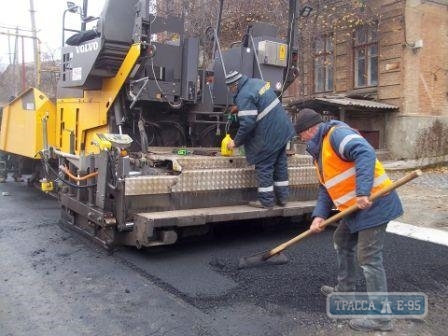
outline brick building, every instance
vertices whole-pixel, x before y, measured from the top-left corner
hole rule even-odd
[[[310,106],[323,113],[325,117],[341,119],[362,132],[375,148],[386,150],[393,159],[417,159],[425,157],[448,157],[448,70],[448,0],[355,0],[351,1],[305,1],[315,9],[309,17],[299,19],[299,49],[298,78],[289,91],[290,96],[284,102],[290,102],[293,109]]]

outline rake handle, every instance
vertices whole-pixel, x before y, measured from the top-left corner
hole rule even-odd
[[[369,198],[370,201],[373,201],[382,196],[399,187],[420,176],[423,172],[419,169],[418,169],[406,175],[384,188],[372,194]],[[306,237],[313,233],[308,229],[302,233],[270,250],[265,253],[262,257],[263,260],[266,260],[275,255],[281,252],[290,246],[296,243]],[[346,209],[336,214],[325,220],[320,224],[320,228],[324,228],[333,223],[338,221],[343,218],[353,213],[359,209],[356,203]]]

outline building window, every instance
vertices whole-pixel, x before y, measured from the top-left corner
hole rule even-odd
[[[333,37],[330,35],[326,35],[316,39],[314,50],[314,92],[327,92],[333,90],[333,70],[334,58]]]
[[[356,88],[372,86],[376,86],[378,83],[378,35],[376,27],[364,26],[355,31],[354,52],[355,86]]]

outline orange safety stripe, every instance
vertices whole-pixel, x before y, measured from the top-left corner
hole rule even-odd
[[[332,200],[337,208],[341,211],[356,203],[356,172],[355,163],[342,160],[332,147],[330,140],[331,135],[336,127],[332,127],[328,133],[323,138],[321,154],[322,166],[322,173],[319,169],[317,162],[315,162],[319,180],[326,188]],[[374,175],[374,181],[371,194],[391,184],[392,182],[387,175],[381,163],[376,159]],[[350,134],[348,137],[353,138]]]

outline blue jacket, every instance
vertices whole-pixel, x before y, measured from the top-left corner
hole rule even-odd
[[[375,151],[371,146],[364,138],[355,137],[345,143],[341,142],[348,135],[357,134],[355,130],[351,129],[348,125],[340,121],[336,120],[321,124],[316,135],[307,143],[307,150],[318,163],[319,169],[321,169],[321,146],[323,138],[332,126],[346,126],[335,129],[331,135],[330,141],[335,152],[340,154],[341,158],[355,163],[356,175],[356,196],[369,196],[372,187],[376,157]],[[393,191],[375,201],[370,208],[363,210],[359,210],[345,219],[351,232],[355,232],[384,224],[402,215],[403,211],[401,202],[396,191]],[[333,203],[324,186],[320,185],[316,207],[313,212],[313,217],[317,217],[328,218],[333,207]]]
[[[290,139],[295,136],[295,131],[291,121],[274,91],[270,88],[268,83],[259,79],[249,78],[244,75],[239,81],[237,93],[234,96],[234,101],[238,108],[239,127],[236,135],[234,141],[236,147],[244,145],[245,152],[247,161],[251,164],[256,164],[264,160],[285,146]]]

